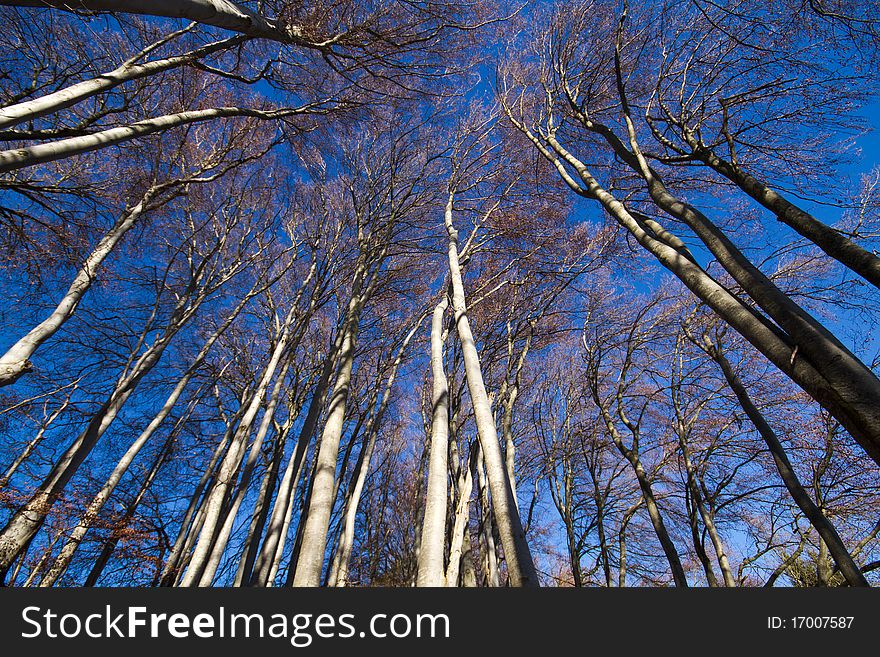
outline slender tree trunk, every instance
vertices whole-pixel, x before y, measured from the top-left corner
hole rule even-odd
[[[616,153],[637,173],[643,176],[652,199],[662,210],[686,224],[700,239],[723,267],[756,302],[792,339],[802,357],[809,360],[846,404],[871,420],[866,427],[871,433],[867,441],[873,444],[876,461],[880,447],[880,380],[826,328],[785,294],[744,255],[723,232],[700,211],[671,194],[661,179],[648,164],[638,146],[633,123],[629,117],[621,81],[619,85],[632,153],[628,150],[610,130],[602,126],[592,128],[606,139]]]
[[[531,329],[513,369],[513,381],[509,385],[506,379],[503,384],[500,396],[502,400],[503,412],[501,422],[502,435],[505,446],[505,463],[514,500],[519,511],[516,480],[516,448],[513,432],[514,411],[519,392],[522,372],[532,339]],[[508,361],[513,360],[513,339],[508,323]]]
[[[452,222],[453,198],[451,193],[445,209],[445,223],[449,239],[448,254],[456,327],[461,344],[467,380],[492,496],[492,503],[511,582],[515,586],[539,586],[536,569],[524,533],[504,461],[502,456],[493,414],[483,379],[478,354],[468,318],[463,282],[458,253],[458,234]]]
[[[264,475],[252,515],[233,585],[237,587],[244,586],[250,579],[255,561],[259,551],[260,542],[270,510],[270,501],[274,495],[278,479],[278,474],[284,451],[288,434],[293,421],[292,417],[283,426],[275,424],[275,445],[271,462]]]
[[[470,551],[468,532],[468,526],[470,519],[470,499],[473,486],[473,469],[471,461],[475,459],[476,450],[472,446],[466,466],[460,474],[458,489],[459,493],[452,526],[449,555],[449,562],[446,570],[445,581],[447,587],[455,587],[459,585],[459,576],[461,572],[463,582],[469,577],[468,572],[462,572],[462,566],[470,555],[465,553]]]
[[[264,541],[256,561],[250,581],[250,586],[272,586],[283,551],[292,515],[294,496],[306,459],[306,455],[323,408],[336,357],[336,350],[331,348],[323,364],[321,373],[309,403],[309,409],[298,437],[295,450],[287,464],[274,505]]]
[[[730,587],[736,586],[723,543],[714,521],[714,515],[707,507],[698,483],[696,470],[690,457],[685,428],[679,425],[676,429],[687,475],[687,485],[694,511],[691,522],[695,549],[702,551],[701,560],[705,555],[697,528],[696,513],[700,517],[712,543],[725,586]],[[704,561],[704,569],[711,586],[717,586],[716,577],[710,563]]]
[[[139,384],[158,362],[173,336],[194,316],[206,295],[200,295],[194,298],[187,295],[179,300],[164,331],[118,380],[114,389],[99,410],[90,420],[87,426],[56,463],[38,488],[25,505],[18,509],[0,534],[0,577],[5,574],[9,567],[21,550],[38,531],[48,513],[70,480],[118,415]],[[152,318],[141,336],[139,350],[152,324]],[[193,279],[191,286],[197,282]]]
[[[103,486],[93,499],[65,544],[50,571],[41,582],[41,586],[51,586],[54,582],[67,568],[78,547],[112,493],[142,448],[152,437],[171,412],[191,379],[201,366],[213,346],[219,338],[225,332],[253,295],[248,293],[229,315],[207,340],[192,363],[178,382],[157,414],[121,458]]]
[[[21,464],[26,461],[43,439],[47,430],[57,417],[62,414],[69,404],[72,396],[68,396],[62,404],[46,419],[33,439],[29,442],[25,448],[13,462],[0,479],[0,489],[5,488]]]
[[[186,573],[181,582],[181,586],[187,587],[209,585],[203,581],[203,575],[208,567],[217,534],[221,527],[220,523],[224,504],[232,487],[243,458],[250,430],[262,404],[266,391],[287,348],[290,335],[290,326],[296,314],[297,306],[293,303],[279,331],[278,340],[272,352],[270,359],[252,396],[219,469],[214,485],[209,492],[205,501],[206,511],[205,520],[203,525]]]
[[[417,587],[438,587],[445,585],[444,566],[448,493],[447,470],[447,459],[449,447],[449,390],[444,365],[444,341],[443,320],[449,301],[445,298],[434,308],[431,329],[432,412],[431,438],[425,511],[422,528],[418,565]]]
[[[733,182],[750,197],[775,214],[778,220],[815,244],[825,253],[853,271],[875,286],[880,287],[880,259],[873,253],[863,248],[840,232],[822,222],[790,201],[779,193],[733,164],[722,159],[709,150],[701,149],[694,152],[699,158],[714,170]]]
[[[594,483],[594,495],[596,506],[596,517],[597,533],[600,551],[600,555],[606,587],[613,587],[613,582],[611,572],[611,565],[610,552],[605,524],[605,504],[598,486]]]
[[[698,559],[702,566],[706,577],[707,583],[710,588],[714,588],[718,587],[718,581],[711,561],[705,549],[704,543],[701,539],[698,518],[701,515],[697,508],[697,504],[694,498],[694,489],[689,479],[686,485],[686,498],[685,502],[687,513],[688,521],[691,531],[693,545]]]
[[[626,533],[629,524],[638,509],[645,502],[641,497],[638,502],[630,506],[624,514],[618,532],[618,550],[619,562],[617,583],[619,588],[626,587],[626,579],[628,566],[627,563],[627,542]]]
[[[241,505],[247,492],[266,436],[270,427],[281,394],[285,384],[285,380],[291,357],[289,355],[287,360],[282,364],[262,418],[243,467],[237,490],[233,496],[231,505],[225,511],[225,518],[217,534],[214,538],[212,548],[198,585],[206,587],[212,584],[216,571],[219,565]]]
[[[477,478],[479,491],[481,512],[480,521],[480,529],[485,545],[485,552],[484,567],[486,574],[488,587],[500,587],[500,579],[494,534],[492,530],[492,520],[493,516],[481,446],[477,444],[477,457],[475,466],[477,470]]]
[[[159,581],[159,586],[172,586],[182,573],[181,563],[184,555],[188,553],[187,542],[196,530],[193,520],[204,507],[199,505],[203,492],[216,474],[215,469],[223,457],[234,433],[235,423],[230,423],[213,453],[210,461],[206,468],[190,499],[190,503],[184,516],[176,539],[165,562]],[[243,398],[248,397],[246,392]]]
[[[407,347],[421,324],[421,318],[405,337],[392,363],[378,409],[368,420],[366,430],[367,438],[361,450],[352,478],[353,484],[349,490],[343,512],[343,525],[328,582],[330,586],[345,586],[347,582],[349,562],[354,539],[356,517],[363,489],[370,470],[372,456],[385,413],[389,403],[396,375]]]
[[[713,345],[706,336],[703,347],[719,366],[727,382],[745,412],[767,444],[783,482],[795,502],[819,534],[841,572],[851,586],[868,586],[868,583],[860,569],[853,559],[833,525],[816,505],[805,490],[789,460],[782,444],[755,404],[719,345]]]
[[[302,532],[302,540],[291,585],[315,587],[320,585],[331,513],[335,501],[334,496],[338,451],[342,435],[351,381],[353,362],[360,315],[364,301],[362,289],[364,273],[363,268],[355,274],[352,292],[345,317],[336,379],[331,397],[329,414],[323,431],[316,461],[316,469]]]
[[[221,118],[246,117],[268,120],[284,118],[300,113],[304,113],[322,104],[318,102],[304,107],[264,111],[241,107],[219,107],[206,109],[185,111],[139,121],[129,125],[111,128],[98,132],[15,149],[0,151],[0,173],[4,173],[22,168],[39,165],[82,154],[179,127]]]
[[[468,588],[473,588],[477,587],[477,583],[474,554],[469,528],[466,522],[462,534],[461,580],[461,586]],[[472,474],[471,481],[473,481]]]
[[[880,403],[863,403],[863,392],[852,391],[852,381],[845,384],[836,379],[832,382],[806,358],[798,357],[798,344],[781,330],[736,297],[701,268],[680,239],[651,219],[630,211],[612,195],[601,187],[585,165],[549,136],[546,141],[554,149],[555,155],[527,128],[509,115],[513,122],[555,167],[566,184],[579,195],[596,200],[648,251],[665,267],[675,274],[691,291],[773,363],[830,412],[847,430],[876,462],[880,462]],[[583,187],[568,174],[559,158],[571,165],[584,183]]]
[[[120,218],[99,242],[80,268],[67,291],[49,317],[32,329],[7,350],[0,358],[0,387],[12,384],[22,375],[32,370],[33,366],[30,359],[39,347],[56,333],[74,313],[81,300],[93,282],[100,266],[121,239],[135,224],[142,214],[155,193],[155,188],[147,191],[136,205],[126,210]]]
[[[244,42],[246,37],[239,36],[211,43],[178,56],[170,57],[138,64],[133,63],[186,30],[181,30],[151,45],[115,69],[104,73],[97,77],[86,80],[31,100],[0,108],[0,129],[7,129],[26,121],[30,121],[72,106],[82,101],[130,81],[144,78],[187,65],[207,55],[224,50]]]
[[[134,516],[144,496],[170,454],[171,447],[176,434],[173,432],[162,448],[147,476],[141,485],[136,496],[126,507],[126,511],[121,520],[121,528],[125,528]],[[114,534],[104,545],[101,552],[95,561],[83,586],[90,587],[95,586],[109,561],[119,541],[119,534]],[[41,582],[41,586],[52,585]]]

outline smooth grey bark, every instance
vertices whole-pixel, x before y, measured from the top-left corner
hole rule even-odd
[[[17,556],[37,532],[54,504],[70,480],[114,421],[139,384],[159,361],[174,336],[195,314],[210,292],[210,285],[199,288],[208,263],[205,259],[194,273],[186,294],[181,295],[163,331],[139,356],[135,357],[144,344],[158,309],[158,298],[156,305],[125,370],[119,377],[113,390],[83,430],[54,465],[43,481],[27,502],[17,510],[0,534],[0,573],[4,574]]]
[[[288,461],[273,507],[268,527],[249,582],[249,586],[272,586],[278,569],[292,516],[294,496],[306,459],[306,455],[323,408],[335,362],[335,349],[331,349],[324,361],[321,373],[309,403],[309,408],[298,437],[295,450]]]
[[[302,539],[292,581],[293,586],[318,587],[321,582],[330,518],[335,499],[334,494],[338,452],[343,429],[351,381],[357,335],[365,294],[362,288],[365,268],[363,263],[359,263],[359,269],[355,274],[351,296],[346,310],[338,359],[336,379],[330,399],[330,409],[321,438],[315,465],[316,467],[302,531]]]
[[[51,586],[67,568],[81,542],[91,527],[106,502],[140,451],[149,441],[171,412],[191,379],[202,365],[214,344],[229,327],[254,295],[253,290],[245,296],[217,329],[208,338],[189,367],[173,389],[160,410],[123,455],[102,487],[92,500],[77,525],[71,533],[50,570],[41,581],[41,586]]]
[[[471,559],[468,531],[471,492],[473,488],[473,474],[476,451],[472,446],[466,464],[458,478],[458,498],[454,513],[450,540],[449,559],[445,574],[445,586],[450,587],[455,587],[459,585],[459,578],[468,582],[473,575],[473,567],[468,573],[466,559]],[[463,565],[465,572],[461,572]]]
[[[170,549],[169,554],[159,578],[159,586],[177,586],[184,575],[206,514],[205,493],[213,487],[221,463],[227,452],[239,422],[247,409],[247,402],[251,396],[255,383],[250,383],[241,390],[237,411],[230,417],[223,411],[222,406],[218,407],[219,415],[226,426],[223,435],[213,451],[211,458],[190,498],[189,505],[180,525],[174,545]],[[220,393],[215,382],[214,387],[215,398],[220,401]]]
[[[345,586],[347,582],[349,564],[354,538],[356,517],[363,489],[370,470],[372,456],[384,416],[387,410],[396,376],[403,359],[405,351],[423,321],[424,314],[407,334],[399,348],[390,369],[378,408],[369,418],[366,428],[367,438],[358,458],[353,476],[354,483],[348,493],[343,513],[344,520],[328,581],[330,586]]]
[[[0,387],[12,384],[24,374],[33,370],[31,358],[40,346],[56,334],[71,317],[96,278],[102,264],[126,233],[132,229],[154,201],[169,190],[187,184],[203,184],[216,180],[236,165],[231,165],[207,175],[202,175],[212,164],[206,163],[201,171],[189,176],[151,185],[135,205],[125,210],[120,217],[101,239],[80,267],[67,291],[49,316],[9,348],[0,358]]]
[[[476,449],[477,455],[474,466],[477,472],[478,491],[480,503],[480,530],[485,546],[485,556],[483,563],[486,576],[486,584],[490,587],[497,587],[501,585],[494,533],[492,528],[493,522],[492,503],[490,498],[482,449],[478,442]]]
[[[446,207],[444,221],[448,237],[448,255],[455,324],[461,345],[465,366],[465,371],[492,496],[493,509],[503,548],[509,576],[513,586],[539,586],[539,580],[524,532],[500,447],[494,416],[483,379],[478,353],[467,315],[467,308],[458,251],[458,233],[453,224],[452,218],[454,194],[450,194]]]
[[[12,384],[24,374],[32,370],[33,366],[30,360],[38,348],[56,333],[73,315],[82,298],[91,286],[101,265],[124,235],[133,227],[157,192],[157,188],[151,187],[133,207],[126,210],[115,224],[101,239],[79,269],[67,291],[49,316],[9,348],[0,358],[0,387]]]
[[[448,487],[447,476],[447,457],[449,449],[449,388],[444,366],[444,337],[443,322],[449,299],[444,297],[433,311],[431,330],[432,412],[431,438],[428,467],[427,489],[418,562],[417,587],[435,587],[444,586],[446,582],[444,565],[446,532]]]
[[[100,12],[115,12],[139,14],[171,18],[181,18],[259,38],[264,38],[285,42],[300,43],[302,34],[301,29],[297,26],[289,26],[263,16],[237,3],[227,0],[2,0],[0,5],[37,7],[42,8],[48,7],[65,10]]]
[[[297,306],[294,302],[290,308],[280,328],[277,341],[271,353],[270,359],[263,371],[258,385],[251,397],[244,414],[221,464],[215,481],[205,500],[206,516],[187,570],[181,582],[181,586],[185,587],[209,585],[203,581],[203,574],[208,566],[223,512],[224,501],[232,487],[242,459],[244,455],[250,430],[262,404],[267,389],[283,356],[286,352],[290,337],[290,327],[296,315]]]
[[[0,108],[0,129],[6,129],[26,121],[30,121],[72,106],[89,98],[114,88],[127,82],[143,78],[187,65],[207,55],[244,43],[246,37],[235,37],[211,43],[183,54],[138,64],[137,60],[186,30],[182,30],[166,37],[148,47],[113,70],[103,73],[97,77],[76,83],[52,93],[30,100]]]
[[[816,245],[825,253],[853,271],[875,286],[880,287],[880,258],[858,244],[836,229],[824,223],[789,200],[779,192],[773,189],[769,185],[749,174],[736,164],[723,159],[694,140],[693,134],[686,130],[686,139],[693,149],[694,156],[714,170],[735,184],[750,197],[774,214],[780,222],[785,224]]]
[[[322,106],[324,102],[316,102],[299,107],[264,111],[240,107],[220,107],[205,109],[184,111],[139,121],[126,126],[115,127],[93,133],[15,149],[0,151],[0,174],[22,168],[43,164],[96,150],[178,127],[220,118],[247,117],[269,120],[287,117],[316,110]]]
[[[187,554],[191,546],[187,546],[188,539],[192,536],[198,523],[198,516],[204,507],[199,505],[203,493],[216,474],[216,469],[224,455],[234,433],[235,423],[229,423],[222,438],[214,450],[211,458],[190,498],[190,502],[182,520],[176,540],[166,559],[159,581],[159,586],[172,586],[182,573],[183,569],[183,555]],[[245,390],[242,396],[243,400],[247,398],[249,391]],[[242,404],[241,412],[245,411]]]
[[[513,433],[514,411],[520,388],[522,373],[531,344],[533,333],[533,324],[530,324],[530,329],[525,342],[513,366],[514,352],[514,344],[513,335],[510,330],[510,324],[508,321],[508,370],[513,369],[503,381],[499,394],[502,406],[501,431],[505,446],[505,462],[512,492],[517,508],[519,508],[517,492],[516,475],[516,447]],[[507,380],[512,373],[512,381]]]
[[[211,585],[229,539],[234,523],[250,484],[264,441],[269,429],[285,384],[285,379],[290,363],[290,355],[281,366],[256,433],[251,443],[251,447],[243,466],[237,489],[228,508],[224,509],[225,518],[214,538],[209,557],[202,573],[198,585],[207,587]]]
[[[125,528],[134,516],[144,496],[169,456],[175,434],[173,431],[161,449],[152,466],[134,498],[126,506],[126,510],[121,520],[121,526]],[[96,559],[83,585],[87,587],[95,586],[109,561],[119,541],[119,536],[115,533],[104,545],[101,552]],[[51,585],[41,580],[40,586],[46,586]]]
[[[828,382],[850,411],[858,415],[858,425],[851,419],[843,423],[859,442],[880,462],[880,379],[818,321],[785,294],[739,250],[726,234],[694,206],[674,196],[657,173],[648,163],[639,146],[635,126],[630,114],[620,62],[618,41],[615,62],[616,81],[630,148],[626,147],[613,131],[581,114],[577,115],[584,127],[603,136],[612,149],[632,170],[643,178],[650,197],[661,210],[685,223],[705,245],[723,267],[771,318],[790,336],[802,358],[806,357]]]
[[[547,139],[547,146],[523,124],[515,119],[507,108],[509,119],[556,168],[564,182],[577,194],[595,200],[650,253],[665,267],[678,277],[692,292],[774,364],[833,415],[876,462],[880,463],[880,419],[874,417],[880,414],[880,404],[873,406],[860,403],[846,392],[852,388],[852,382],[842,386],[829,380],[808,358],[798,357],[798,343],[762,315],[744,303],[701,268],[684,246],[682,241],[656,222],[628,209],[617,198],[601,187],[584,163],[567,151],[550,135]],[[574,168],[582,182],[583,187],[567,173],[563,160]]]
[[[273,429],[275,436],[275,443],[270,463],[264,474],[258,495],[251,516],[251,521],[247,532],[235,577],[232,586],[237,587],[244,586],[250,578],[259,550],[260,540],[271,510],[270,501],[275,493],[278,482],[278,475],[287,439],[294,420],[296,416],[292,414],[282,426],[273,417]]]

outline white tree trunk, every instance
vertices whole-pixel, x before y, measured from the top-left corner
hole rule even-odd
[[[223,505],[243,458],[250,430],[262,404],[266,391],[287,348],[290,335],[290,325],[296,314],[296,305],[292,305],[281,327],[276,344],[258,385],[249,402],[246,410],[232,440],[231,445],[222,462],[213,486],[205,499],[206,515],[197,543],[186,573],[181,582],[181,587],[202,586],[202,575],[209,562],[219,524],[223,511]]]
[[[33,369],[30,359],[38,348],[47,340],[55,334],[74,313],[79,303],[93,282],[100,266],[121,239],[136,223],[155,192],[151,187],[134,207],[128,209],[100,241],[84,262],[67,291],[50,316],[28,332],[6,351],[0,358],[0,387],[14,383],[23,374]]]
[[[485,462],[492,498],[493,508],[511,583],[515,586],[539,586],[537,574],[523,530],[501,452],[494,417],[484,383],[477,350],[468,320],[466,303],[458,252],[458,235],[452,221],[453,197],[450,193],[445,213],[445,223],[449,238],[448,253],[450,273],[453,291],[453,308],[455,312],[455,323],[462,347],[466,376]]]
[[[51,7],[59,9],[130,13],[172,18],[181,18],[245,34],[252,37],[264,38],[284,42],[298,42],[301,35],[301,29],[296,26],[288,26],[276,21],[262,16],[241,5],[230,0],[3,0],[0,5],[40,7]]]
[[[459,576],[463,555],[463,550],[470,517],[470,499],[473,483],[473,470],[471,462],[475,455],[473,447],[464,471],[459,479],[459,495],[454,516],[450,545],[449,560],[445,576],[446,587],[458,587]]]
[[[290,363],[289,358],[283,365],[276,379],[275,385],[271,394],[244,466],[238,488],[231,506],[226,512],[226,516],[222,526],[214,541],[210,556],[198,585],[206,587],[211,585],[226,546],[238,512],[249,487],[250,481],[273,417],[285,383],[286,376]]]
[[[448,496],[447,461],[449,446],[449,389],[444,364],[444,349],[443,320],[449,301],[445,298],[434,308],[431,329],[432,409],[431,441],[429,457],[427,489],[418,563],[417,585],[421,587],[438,587],[445,585],[445,550],[447,503]]]
[[[335,359],[335,349],[331,348],[325,360],[317,383],[309,404],[309,409],[298,438],[296,447],[287,464],[273,507],[265,538],[253,570],[249,585],[254,586],[273,586],[283,552],[292,516],[294,497],[306,460],[306,454],[323,407]]]
[[[144,120],[125,126],[114,127],[98,132],[20,148],[0,151],[0,174],[21,168],[38,165],[81,154],[185,125],[221,118],[240,117],[251,117],[267,120],[285,117],[309,111],[310,107],[316,107],[322,103],[313,103],[308,106],[266,111],[262,111],[239,107],[223,107],[185,111]]]
[[[344,521],[328,582],[329,586],[346,586],[349,564],[355,529],[355,522],[363,489],[370,470],[371,460],[380,428],[389,403],[395,379],[406,349],[421,324],[421,318],[404,339],[392,364],[378,409],[371,417],[366,428],[367,439],[359,456],[354,475],[354,485],[347,497],[344,514]]]
[[[101,489],[94,497],[63,547],[50,570],[41,581],[40,586],[51,586],[67,568],[75,552],[106,502],[142,448],[151,438],[173,409],[191,379],[203,363],[212,347],[231,324],[251,298],[253,294],[248,294],[208,339],[182,377],[175,386],[158,413],[123,455]]]
[[[181,55],[152,61],[135,65],[131,59],[115,69],[90,79],[71,85],[60,90],[31,100],[0,108],[0,129],[7,129],[25,121],[30,121],[71,106],[129,81],[143,78],[186,65],[204,56],[233,46],[243,42],[244,37],[233,38],[215,42]],[[142,53],[166,42],[170,39],[165,38],[146,49]]]
[[[364,301],[361,289],[364,274],[362,270],[356,273],[344,324],[336,379],[330,399],[330,410],[322,435],[316,462],[316,468],[309,505],[302,534],[302,540],[292,582],[293,586],[318,587],[321,581],[330,518],[335,500],[334,496],[338,451],[343,430],[351,379],[360,314]]]

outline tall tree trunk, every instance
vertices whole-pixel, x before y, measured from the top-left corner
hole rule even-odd
[[[287,348],[290,337],[290,327],[296,315],[297,305],[293,303],[279,331],[278,339],[258,384],[253,393],[219,469],[214,485],[209,492],[205,501],[206,513],[196,546],[185,575],[181,581],[181,586],[187,587],[204,585],[202,578],[203,574],[208,567],[223,512],[223,507],[234,483],[234,478],[238,471],[244,454],[251,427],[262,404],[266,391]]]
[[[101,74],[97,77],[82,81],[34,99],[0,108],[0,129],[7,129],[26,121],[30,121],[72,106],[82,101],[130,81],[144,78],[187,65],[207,55],[227,49],[244,42],[246,37],[238,36],[211,43],[178,56],[168,57],[139,64],[135,62],[191,28],[186,28],[175,32],[150,45],[115,69]]]
[[[445,212],[445,223],[448,236],[448,256],[453,295],[453,305],[456,327],[460,340],[465,366],[465,371],[492,496],[492,504],[512,586],[539,586],[538,576],[524,533],[501,450],[490,402],[486,391],[474,338],[470,328],[458,251],[458,234],[453,224],[452,217],[454,195],[450,193]]]
[[[458,498],[453,518],[449,555],[449,560],[445,575],[445,586],[450,587],[455,587],[459,585],[459,578],[461,573],[462,580],[466,580],[472,573],[462,572],[462,567],[465,563],[465,558],[472,558],[466,552],[470,551],[468,532],[468,526],[470,518],[470,499],[473,486],[473,469],[471,461],[476,459],[476,450],[472,445],[467,461],[458,478]]]
[[[736,396],[741,406],[766,443],[783,482],[793,499],[820,536],[838,567],[851,586],[865,586],[869,585],[860,569],[853,559],[833,525],[812,500],[804,488],[789,460],[782,444],[753,401],[720,346],[711,342],[708,337],[704,335],[703,346],[707,353],[719,366],[729,386]]]
[[[36,435],[29,442],[9,467],[0,479],[0,490],[6,487],[13,476],[22,463],[26,461],[43,439],[48,429],[51,425],[66,409],[70,402],[73,391],[71,391],[62,404],[56,409],[51,414],[42,424]]]
[[[431,327],[432,413],[431,438],[428,467],[427,489],[418,563],[417,587],[439,587],[445,584],[444,566],[448,494],[447,459],[449,448],[449,392],[444,363],[444,317],[449,301],[444,297],[434,310]]]
[[[248,293],[207,340],[192,363],[175,386],[158,413],[123,455],[101,489],[95,496],[80,519],[55,561],[50,571],[41,582],[41,586],[51,586],[54,582],[67,568],[81,542],[118,484],[142,448],[151,438],[171,412],[191,379],[204,362],[211,349],[221,335],[225,332],[253,295]]]
[[[248,490],[264,441],[269,429],[285,384],[285,380],[292,356],[288,356],[282,365],[271,393],[259,426],[244,464],[238,487],[233,497],[229,508],[225,509],[225,517],[213,542],[209,556],[198,585],[206,587],[212,584],[216,571],[219,565],[241,505]]]
[[[294,495],[306,460],[306,455],[317,425],[325,400],[336,357],[336,350],[331,347],[324,361],[320,375],[309,403],[309,408],[298,437],[295,450],[288,462],[274,503],[265,538],[251,576],[249,586],[272,586],[283,551],[293,510]]]
[[[303,38],[301,27],[288,25],[265,17],[232,0],[3,0],[0,5],[36,7],[49,7],[68,10],[82,10],[90,12],[120,12],[189,20],[259,38],[263,38],[287,43],[308,44]]]
[[[837,376],[831,381],[808,358],[798,357],[798,343],[766,318],[744,303],[702,269],[680,239],[654,220],[629,210],[611,194],[600,186],[584,163],[563,148],[551,134],[546,140],[553,152],[532,132],[508,113],[511,120],[556,168],[564,182],[579,195],[599,201],[603,208],[664,266],[677,276],[692,292],[782,371],[829,411],[847,430],[875,461],[880,462],[880,403],[865,402],[863,393],[873,387],[854,389],[852,381],[842,383]],[[573,167],[583,182],[583,186],[569,176],[560,158]]]
[[[278,482],[278,474],[283,457],[287,438],[295,417],[291,415],[284,425],[279,425],[273,420],[275,435],[275,444],[270,464],[264,475],[256,502],[251,517],[251,522],[246,535],[242,552],[233,585],[237,587],[244,586],[250,579],[254,563],[259,552],[260,542],[270,510],[270,501],[275,494],[275,490]]]
[[[480,503],[480,531],[482,535],[485,547],[484,569],[486,574],[486,584],[490,587],[500,587],[500,577],[494,535],[492,528],[493,517],[484,461],[481,447],[478,443],[475,466],[477,473],[478,488]]]
[[[126,233],[132,228],[143,213],[156,192],[155,188],[150,188],[132,208],[127,209],[109,231],[104,235],[79,269],[67,291],[50,315],[9,348],[0,358],[0,387],[12,384],[22,375],[32,370],[33,366],[30,359],[39,347],[56,333],[73,315],[82,298],[91,286],[102,263]]]
[[[195,314],[207,295],[201,294],[194,298],[186,294],[178,301],[169,321],[161,335],[138,358],[134,360],[152,326],[152,317],[148,322],[145,329],[125,371],[118,380],[112,392],[76,439],[57,462],[25,505],[18,509],[0,534],[0,580],[21,550],[38,531],[52,507],[70,480],[114,421],[139,384],[158,362],[173,337]],[[195,277],[191,282],[190,293],[197,280]],[[201,278],[204,270],[196,276]]]
[[[338,452],[343,430],[351,381],[357,335],[361,310],[365,301],[362,288],[366,269],[361,262],[361,269],[355,274],[351,296],[345,316],[338,362],[336,379],[330,399],[330,409],[321,439],[316,462],[316,469],[302,533],[302,540],[291,585],[315,587],[320,585],[331,513],[335,502],[334,495]]]
[[[666,527],[652,487],[651,480],[644,468],[639,453],[634,449],[627,448],[613,420],[605,407],[596,398],[597,404],[613,441],[622,455],[626,458],[635,475],[641,491],[643,500],[653,527],[670,567],[675,585],[679,587],[688,587],[688,582],[679,555]]]
[[[694,154],[713,169],[734,183],[750,197],[772,212],[778,220],[815,244],[825,253],[853,271],[875,286],[880,287],[880,257],[865,249],[834,228],[820,221],[815,217],[790,201],[781,194],[746,172],[740,167],[719,157],[713,151],[699,147]]]
[[[289,117],[322,106],[322,101],[307,106],[264,111],[242,107],[219,107],[197,110],[189,110],[142,120],[129,125],[110,128],[102,131],[20,148],[0,151],[0,173],[4,173],[22,168],[44,164],[97,150],[179,127],[222,118],[247,117],[265,120],[271,120]]]
[[[182,520],[177,537],[166,559],[159,581],[159,586],[172,586],[182,574],[184,554],[188,554],[191,545],[187,546],[188,541],[197,530],[198,518],[204,508],[199,503],[206,488],[216,475],[216,469],[223,458],[233,434],[238,417],[233,422],[229,423],[222,438],[216,447],[211,458],[190,498],[190,502]],[[247,389],[242,396],[242,401],[250,395]],[[242,404],[241,411],[245,410]]]
[[[366,428],[367,439],[360,452],[352,478],[353,484],[349,490],[343,511],[343,526],[341,530],[337,549],[334,555],[333,566],[327,580],[330,586],[346,586],[350,557],[354,539],[356,517],[363,489],[370,470],[372,456],[378,436],[390,399],[395,379],[406,349],[420,326],[424,316],[422,316],[404,338],[392,363],[378,408],[369,418]]]

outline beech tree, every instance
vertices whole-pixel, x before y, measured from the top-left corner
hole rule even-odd
[[[878,167],[873,142],[880,36],[876,3],[817,0],[538,3],[380,2],[36,0],[0,4],[0,291],[0,571],[3,585],[208,587],[871,586],[880,572],[878,320]]]

